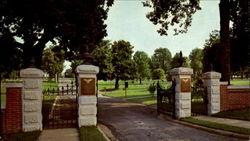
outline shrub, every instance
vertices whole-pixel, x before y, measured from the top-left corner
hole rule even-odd
[[[153,97],[156,89],[156,87],[155,83],[151,83],[153,84],[150,84],[148,90]]]

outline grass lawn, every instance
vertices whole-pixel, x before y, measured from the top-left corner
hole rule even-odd
[[[106,141],[106,140],[99,130],[96,128],[98,127],[92,126],[88,127],[81,127],[79,133],[80,131],[80,141]]]
[[[58,85],[59,84],[54,81],[43,81],[43,89],[46,90],[50,89],[50,90],[54,88],[56,91],[58,87]]]
[[[143,81],[142,84],[138,84],[140,83],[136,81],[128,81],[129,83],[129,85],[126,91],[125,92],[124,81],[122,81],[118,84],[120,85],[119,89],[115,90],[114,89],[115,81],[98,81],[98,88],[107,96],[119,98],[123,98],[129,101],[136,102],[137,102],[150,105],[152,104],[156,104],[156,91],[153,98],[152,96],[148,90],[147,90],[150,84],[153,83],[157,84],[157,81]],[[165,87],[169,87],[170,83],[168,82],[161,82],[161,84]]]
[[[1,83],[1,93],[0,91],[1,98],[1,102],[0,100],[1,104],[6,104],[6,94],[5,83]]]
[[[3,138],[1,139],[0,140],[1,141],[36,141],[40,135],[41,133],[40,131],[36,131],[34,132],[18,133],[12,134],[8,134],[0,136]]]
[[[226,111],[220,112],[216,114],[215,114],[211,116],[226,118],[238,119],[242,120],[246,120],[250,121],[250,107],[248,108],[233,110]]]
[[[248,86],[250,85],[250,80],[246,79],[241,79],[243,80],[239,79],[237,79],[229,81],[231,82],[231,85],[235,85]]]
[[[180,120],[188,122],[195,124],[211,128],[224,130],[227,131],[239,133],[243,134],[250,135],[250,129],[239,127],[229,125],[218,123],[207,121],[206,121],[195,119],[191,117],[187,118],[184,118]]]

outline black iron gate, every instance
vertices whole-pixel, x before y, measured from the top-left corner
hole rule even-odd
[[[162,88],[162,87],[158,81],[157,86],[157,113],[160,114],[165,114],[170,116],[174,118],[175,118],[175,85],[176,85],[175,81],[172,81],[172,86],[168,89],[166,89]]]
[[[66,87],[63,87],[55,89],[48,89],[43,91],[43,105],[42,109],[43,121],[43,127],[44,129],[67,128],[77,127],[77,87],[72,81],[71,85],[67,85]]]
[[[207,115],[207,109],[208,101],[207,94],[207,90],[203,85],[202,79],[201,81],[200,79],[195,82],[193,88],[192,86],[191,97],[191,110],[192,116],[205,115]]]

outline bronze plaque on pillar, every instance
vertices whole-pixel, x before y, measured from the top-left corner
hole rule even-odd
[[[191,87],[191,82],[190,78],[181,78],[181,92],[190,92],[191,90],[190,91]]]
[[[79,95],[96,95],[96,85],[95,78],[81,78],[81,94]]]

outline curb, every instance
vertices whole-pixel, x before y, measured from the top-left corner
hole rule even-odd
[[[170,118],[167,116],[161,114],[158,116],[156,117],[163,120],[168,120],[175,123],[180,124],[194,128],[205,131],[216,134],[224,136],[232,137],[240,139],[249,140],[250,140],[250,135],[246,135],[232,132],[228,131],[221,130],[212,128],[210,128],[198,125],[189,123],[187,122],[176,120],[174,120]]]
[[[119,141],[112,133],[110,129],[104,125],[99,123],[98,123],[97,127],[98,129],[104,137],[106,140],[107,141]]]

